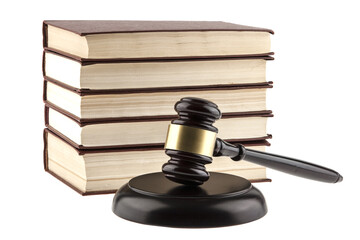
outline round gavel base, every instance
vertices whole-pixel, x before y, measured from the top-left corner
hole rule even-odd
[[[260,191],[254,187],[248,180],[234,175],[211,172],[209,180],[202,185],[198,186],[187,186],[178,184],[171,181],[166,178],[163,173],[159,172],[139,176],[132,179],[116,192],[113,201],[112,210],[117,216],[134,222],[152,225],[174,227],[195,228],[218,227],[235,225],[250,222],[258,219],[264,216],[267,212],[266,202]]]

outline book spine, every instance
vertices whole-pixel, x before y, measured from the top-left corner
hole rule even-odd
[[[46,48],[47,46],[47,25],[44,20],[42,28],[43,38],[43,48]]]
[[[48,169],[48,150],[47,152],[48,146],[47,142],[48,131],[45,130],[47,129],[44,129],[43,134],[44,147],[43,152],[43,160],[44,170],[47,171]]]

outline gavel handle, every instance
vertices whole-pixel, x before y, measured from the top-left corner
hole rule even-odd
[[[242,144],[234,145],[226,142],[221,139],[217,138],[214,151],[214,156],[228,156],[235,161],[244,160],[276,170],[293,175],[300,177],[314,180],[323,182],[334,183],[341,182],[344,178],[337,172],[328,168],[292,158],[273,154],[249,149],[246,149]]]

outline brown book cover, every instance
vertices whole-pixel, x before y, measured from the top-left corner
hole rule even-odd
[[[49,107],[59,112],[67,117],[76,123],[81,127],[88,125],[96,124],[124,122],[137,122],[160,121],[170,121],[177,118],[177,115],[160,116],[146,117],[124,118],[120,118],[116,119],[112,118],[108,119],[81,119],[66,111],[50,103],[46,102],[45,105],[44,115],[45,117],[45,126],[67,141],[67,143],[77,149],[82,150],[110,149],[122,149],[141,148],[148,147],[152,148],[157,147],[161,147],[164,145],[161,143],[142,144],[122,145],[106,146],[96,147],[87,147],[76,143],[49,125]],[[223,118],[228,118],[251,117],[273,117],[272,110],[265,110],[263,111],[252,112],[230,113],[226,114],[221,117]],[[273,137],[269,134],[263,137],[240,139],[227,139],[225,140],[231,143],[238,142],[245,142],[262,141]]]
[[[219,90],[228,90],[245,89],[268,88],[273,88],[273,83],[272,81],[261,83],[239,84],[217,85],[206,86],[176,87],[149,88],[124,89],[105,89],[103,90],[81,89],[73,87],[64,83],[48,77],[44,77],[44,81],[43,98],[46,102],[46,92],[47,82],[50,82],[58,86],[68,90],[77,94],[81,96],[93,95],[114,94],[120,94],[143,93],[166,92],[198,91]]]
[[[167,32],[172,31],[176,32],[193,31],[256,31],[274,33],[272,30],[268,29],[242,25],[219,21],[136,21],[132,20],[128,21],[124,20],[123,21],[119,20],[46,20],[43,22],[45,29],[48,24],[77,34],[81,36],[97,34],[116,33],[154,32]]]
[[[274,86],[272,81],[260,83],[238,84],[217,85],[201,86],[187,86],[171,87],[149,88],[122,89],[105,89],[101,90],[95,89],[81,89],[73,87],[64,83],[51,78],[44,76],[44,100],[46,100],[46,86],[47,82],[50,82],[75,93],[81,96],[93,95],[112,94],[119,94],[142,93],[167,92],[195,91],[221,90],[230,90],[256,88],[271,88]]]
[[[104,191],[84,192],[74,186],[60,176],[48,169],[47,141],[47,137],[48,133],[52,134],[62,141],[71,146],[80,155],[88,154],[93,153],[116,152],[131,151],[144,151],[159,150],[163,149],[163,146],[150,146],[139,148],[128,148],[106,149],[79,149],[73,146],[68,140],[57,134],[49,129],[45,128],[43,134],[44,143],[43,160],[44,166],[44,170],[49,173],[62,182],[77,192],[82,195],[89,195],[106,194],[115,193],[117,190]],[[232,142],[234,143],[238,143],[242,144],[246,147],[255,146],[270,146],[269,142],[265,140],[259,140],[255,141]],[[271,182],[271,179],[265,178],[267,179],[261,179],[251,180],[251,182]]]
[[[48,48],[47,41],[47,29],[49,25],[74,33],[80,36],[84,36],[100,34],[123,33],[133,33],[156,32],[181,32],[216,31],[242,31],[263,32],[267,32],[271,34],[275,34],[272,30],[268,29],[242,25],[218,21],[131,21],[109,20],[45,20],[43,23],[43,45],[45,49],[52,50],[81,61],[86,59],[54,49]],[[191,58],[204,58],[225,57],[223,56],[187,56],[185,57],[165,57],[170,59],[174,58],[178,59]],[[270,52],[269,53],[257,54],[226,56],[227,57],[238,57],[261,56],[271,55],[274,53]],[[88,59],[85,61],[105,61],[102,59]],[[143,60],[153,59],[150,57],[148,58],[143,58]]]
[[[122,122],[132,122],[155,121],[170,121],[178,117],[176,114],[170,115],[143,116],[130,117],[108,118],[81,118],[45,100],[45,123],[48,123],[48,109],[51,108],[59,112],[68,117],[77,123],[80,127],[85,126],[91,124],[111,123]],[[228,118],[249,117],[274,117],[272,110],[263,110],[261,111],[235,112],[222,113],[222,118]]]
[[[45,62],[45,53],[50,53],[61,56],[68,59],[73,60],[79,63],[83,66],[102,63],[121,63],[144,62],[173,62],[192,61],[190,62],[197,61],[211,61],[226,60],[228,61],[241,59],[245,60],[250,59],[259,59],[268,60],[270,61],[276,59],[272,56],[267,55],[253,56],[231,57],[212,58],[210,59],[202,58],[180,59],[168,59],[164,58],[160,59],[146,59],[148,60],[140,59],[87,59],[75,57],[71,56],[72,55],[62,53],[57,50],[52,50],[48,48],[45,48],[43,52],[43,59],[42,64],[43,74],[45,77],[45,68],[44,70]]]

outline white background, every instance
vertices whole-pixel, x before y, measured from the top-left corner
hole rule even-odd
[[[98,1],[2,1],[1,6],[1,53],[1,94],[1,155],[0,239],[18,239],[22,238],[41,239],[51,238],[60,239],[84,238],[89,239],[193,239],[223,239],[227,238],[250,239],[359,239],[359,172],[360,168],[359,149],[360,61],[359,8],[354,1],[195,1]],[[231,227],[212,229],[176,229],[135,224],[116,217],[111,210],[112,195],[82,197],[43,171],[42,153],[43,143],[42,136],[43,118],[41,58],[42,54],[42,23],[43,19],[193,20],[218,20],[273,29],[272,46],[276,60],[268,63],[267,76],[269,81],[274,81],[274,88],[268,91],[268,108],[274,110],[275,116],[269,123],[269,132],[274,135],[270,152],[296,157],[335,169],[344,176],[344,182],[337,184],[326,184],[302,179],[268,170],[268,175],[273,179],[272,183],[255,184],[266,196],[269,212],[265,217],[252,223]]]

